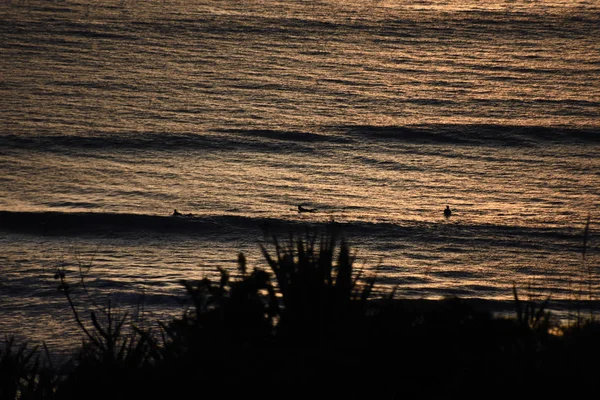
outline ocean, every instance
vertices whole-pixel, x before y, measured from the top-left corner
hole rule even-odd
[[[377,278],[374,297],[387,295],[396,287],[396,297],[437,299],[449,296],[511,302],[514,285],[523,298],[573,301],[598,298],[598,224],[600,201],[600,2],[589,0],[420,0],[286,0],[125,0],[73,1],[12,0],[0,5],[0,332],[59,350],[71,349],[81,335],[54,276],[62,268],[73,285],[75,303],[85,318],[88,308],[110,304],[148,322],[167,319],[182,312],[185,293],[181,281],[218,276],[218,267],[236,274],[238,253],[245,253],[250,267],[268,269],[259,245],[272,249],[272,238],[318,234],[331,225],[351,244],[357,269]],[[299,204],[317,212],[299,213]],[[442,212],[447,205],[453,214],[447,219]]]

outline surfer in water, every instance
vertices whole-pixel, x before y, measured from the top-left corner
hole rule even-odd
[[[444,214],[445,218],[449,218],[451,216],[452,212],[449,207],[448,205],[447,205],[444,211]]]
[[[174,209],[174,211],[172,215],[174,217],[179,217],[194,218],[194,214],[190,213],[186,214],[179,213],[177,209]]]
[[[302,213],[303,212],[316,212],[316,209],[312,209],[306,208],[301,205],[298,205],[298,212]]]

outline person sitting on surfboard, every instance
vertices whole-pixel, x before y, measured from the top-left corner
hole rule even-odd
[[[448,205],[447,205],[445,210],[444,211],[444,215],[447,219],[448,218],[450,217],[452,213]]]
[[[174,211],[172,215],[173,216],[182,216],[182,214],[175,209],[174,210]]]

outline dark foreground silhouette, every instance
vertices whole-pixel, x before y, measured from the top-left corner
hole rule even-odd
[[[85,341],[72,360],[62,366],[52,365],[45,351],[17,344],[9,337],[0,355],[0,399],[132,399],[232,398],[305,399],[383,398],[388,399],[441,395],[459,398],[470,395],[547,395],[556,390],[556,386],[598,393],[598,357],[600,353],[600,326],[592,319],[579,319],[569,327],[553,327],[551,315],[545,309],[546,303],[521,300],[514,289],[514,318],[500,318],[470,302],[455,298],[436,301],[411,301],[399,299],[397,293],[389,293],[382,298],[371,299],[376,278],[362,275],[353,268],[354,258],[345,242],[337,239],[334,232],[281,242],[274,238],[272,249],[260,247],[270,271],[257,268],[249,272],[243,253],[238,256],[238,271],[235,277],[220,269],[220,279],[182,282],[192,307],[178,318],[160,324],[156,329],[142,328],[126,316],[108,308],[85,315],[75,305],[76,289],[70,283],[68,271],[58,270],[55,277]],[[560,335],[553,334],[553,329],[560,329]]]

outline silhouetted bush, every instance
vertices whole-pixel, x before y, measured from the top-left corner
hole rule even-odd
[[[40,399],[52,397],[54,389],[56,385],[57,373],[52,367],[48,358],[43,361],[37,346],[29,350],[26,342],[18,346],[15,343],[15,338],[12,336],[6,338],[2,349],[0,349],[0,399]]]
[[[238,256],[239,272],[233,276],[221,269],[219,279],[181,282],[194,307],[154,330],[139,327],[108,305],[101,312],[92,311],[84,322],[74,305],[71,290],[65,271],[58,271],[56,277],[83,334],[83,346],[69,363],[58,368],[41,361],[39,349],[16,345],[8,338],[0,355],[0,399],[158,398],[202,397],[321,398],[398,398],[407,396],[473,392],[495,388],[494,393],[541,392],[549,387],[540,383],[555,378],[570,382],[586,378],[587,387],[595,388],[596,360],[600,352],[598,323],[587,321],[560,330],[561,336],[552,334],[553,327],[546,303],[522,300],[514,289],[515,318],[501,318],[456,297],[437,301],[395,299],[393,293],[383,299],[371,299],[375,277],[365,277],[353,267],[354,258],[345,240],[339,240],[332,230],[323,234],[289,238],[285,243],[274,237],[272,248],[261,247],[270,271],[257,268],[249,273],[244,255]]]

